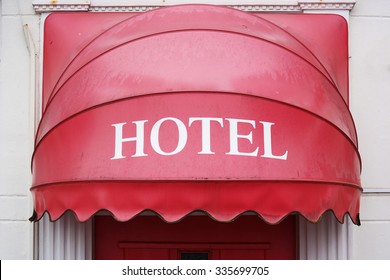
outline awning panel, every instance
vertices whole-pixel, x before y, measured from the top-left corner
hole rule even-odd
[[[91,109],[70,119],[58,126],[41,141],[35,152],[34,159],[38,164],[33,165],[34,185],[43,185],[58,182],[101,180],[241,180],[306,181],[329,182],[346,184],[359,188],[359,159],[354,146],[350,140],[336,128],[324,120],[306,111],[285,104],[250,96],[221,93],[176,93],[174,94],[162,94],[122,100]]]
[[[78,30],[55,31],[69,21],[83,25],[98,21],[89,14],[52,14],[46,22],[44,79],[44,111],[36,137],[36,146],[32,163],[36,220],[48,211],[54,221],[69,209],[83,222],[99,210],[108,210],[119,220],[127,220],[146,210],[152,210],[168,221],[175,221],[194,211],[204,211],[219,221],[229,221],[244,212],[254,211],[270,223],[277,223],[287,215],[296,212],[316,222],[325,211],[332,210],[340,222],[346,213],[358,224],[360,188],[360,164],[355,127],[347,105],[347,30],[345,22],[337,16],[293,15],[254,16],[228,8],[198,5],[185,5],[155,10],[141,15],[120,14],[117,19],[111,14],[97,16],[103,24],[92,27],[91,35],[75,39],[74,32],[83,34]],[[325,34],[337,34],[341,38],[337,49],[330,43],[311,32],[317,24],[326,29]],[[65,64],[57,65],[52,62],[57,54]],[[303,29],[301,20],[312,24]],[[58,42],[63,41],[61,51],[58,55]]]
[[[118,221],[126,221],[146,210],[150,210],[156,213],[168,222],[175,222],[196,211],[202,211],[216,220],[225,222],[230,221],[246,211],[258,214],[267,222],[273,224],[280,222],[289,213],[299,213],[312,222],[317,222],[325,211],[332,211],[340,222],[344,221],[344,213],[358,213],[360,191],[350,187],[342,187],[338,184],[324,184],[305,182],[250,182],[230,181],[226,182],[208,181],[173,181],[121,182],[89,181],[74,183],[42,186],[35,193],[35,207],[38,219],[47,210],[52,220],[58,219],[69,209],[74,212],[78,220],[85,221],[100,210],[108,210]],[[351,216],[352,220],[357,223],[356,217]]]

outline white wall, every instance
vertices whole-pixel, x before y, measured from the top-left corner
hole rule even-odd
[[[28,24],[35,38],[39,38],[39,17],[34,13],[30,0],[1,0],[0,38],[0,173],[0,259],[31,259],[33,255],[33,246],[32,237],[33,225],[28,220],[32,212],[32,206],[29,188],[31,184],[30,161],[33,149],[34,119],[34,97],[31,90],[31,61],[23,29],[23,24]]]
[[[363,160],[362,184],[367,188],[390,188],[390,178],[388,171],[390,164],[390,111],[388,105],[390,98],[390,0],[359,0],[352,11],[350,19],[350,73],[351,107],[358,130],[360,149]]]
[[[359,227],[351,227],[352,231],[350,243],[351,257],[353,259],[383,259],[390,260],[390,213],[389,209],[390,201],[390,194],[384,194],[380,195],[373,193],[375,194],[366,194],[362,196],[361,217],[361,221],[362,225]]]
[[[390,162],[390,112],[389,108],[390,102],[390,0],[358,0],[350,16],[350,92],[351,108],[357,127],[359,138],[359,149],[363,160],[362,183],[366,193],[362,196],[361,205],[361,213],[362,227],[352,227],[351,244],[351,257],[355,259],[390,259]]]

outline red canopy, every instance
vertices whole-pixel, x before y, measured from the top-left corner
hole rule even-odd
[[[327,210],[332,210],[340,222],[346,213],[358,224],[360,192],[360,164],[355,127],[348,106],[348,78],[347,25],[341,17],[330,15],[267,14],[253,15],[228,8],[202,5],[185,5],[160,9],[137,15],[131,14],[55,13],[46,18],[44,45],[43,115],[36,136],[36,148],[32,159],[33,179],[32,191],[35,202],[36,221],[47,211],[53,220],[58,219],[66,210],[72,210],[82,222],[100,210],[108,210],[119,220],[127,220],[146,210],[154,211],[167,221],[176,221],[194,211],[204,211],[219,221],[230,221],[243,212],[254,211],[270,223],[276,223],[290,213],[297,212],[314,222]]]

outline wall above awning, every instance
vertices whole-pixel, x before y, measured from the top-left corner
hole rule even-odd
[[[146,210],[152,210],[167,221],[176,221],[195,211],[203,211],[220,221],[229,221],[244,212],[255,212],[270,223],[277,223],[290,213],[299,213],[311,221],[316,222],[325,211],[332,210],[340,223],[348,213],[354,222],[359,224],[360,178],[360,160],[355,127],[348,106],[348,56],[347,25],[342,17],[331,15],[249,14],[229,8],[205,5],[184,5],[154,10],[143,14],[119,13],[114,14],[72,13],[53,13],[46,19],[44,37],[43,94],[43,114],[36,136],[36,146],[32,161],[35,221],[47,211],[53,221],[69,210],[73,211],[80,221],[85,221],[100,210],[109,210],[117,220],[125,221]]]

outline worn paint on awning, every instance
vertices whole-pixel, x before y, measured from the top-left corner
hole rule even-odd
[[[33,176],[32,190],[37,220],[47,211],[53,220],[57,219],[67,210],[72,210],[82,222],[100,210],[108,210],[119,220],[125,221],[146,210],[154,211],[167,221],[176,221],[195,211],[204,211],[219,221],[228,221],[247,211],[255,212],[271,223],[277,223],[288,214],[297,212],[313,222],[317,221],[325,211],[332,210],[340,222],[347,213],[358,224],[360,192],[360,159],[357,147],[357,135],[348,105],[348,58],[347,25],[343,18],[333,15],[272,14],[249,14],[229,8],[204,5],[185,5],[163,8],[137,15],[131,14],[53,13],[45,21],[43,96],[43,114],[36,136],[36,146],[32,162]]]

